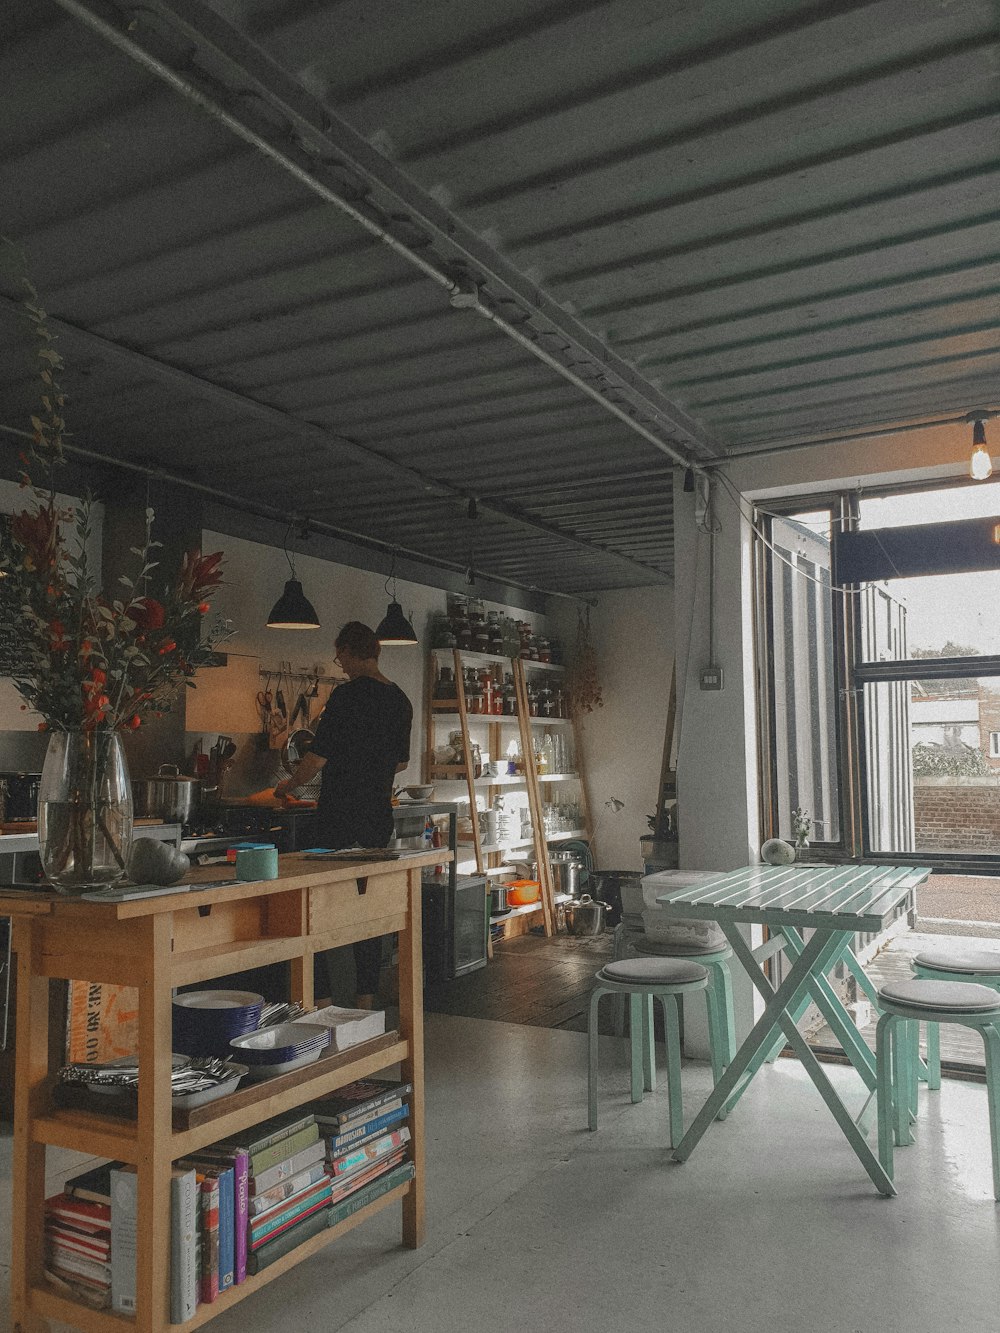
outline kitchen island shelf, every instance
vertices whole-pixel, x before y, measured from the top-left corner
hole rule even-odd
[[[295,855],[280,857],[278,880],[190,891],[119,903],[89,903],[52,893],[25,896],[0,890],[0,914],[11,916],[18,967],[11,1282],[12,1325],[23,1333],[40,1333],[44,1319],[56,1319],[91,1333],[166,1333],[169,1323],[170,1196],[172,1163],[208,1145],[328,1094],[349,1082],[398,1067],[400,1079],[410,1083],[408,1156],[414,1167],[413,1178],[292,1251],[267,1269],[199,1310],[183,1327],[196,1329],[382,1208],[401,1201],[403,1242],[412,1248],[423,1243],[425,1220],[421,919],[421,871],[451,858],[451,852],[436,850],[379,862],[310,863]],[[171,1105],[172,989],[180,975],[204,979],[256,963],[263,947],[291,962],[291,998],[310,1008],[313,1003],[312,955],[319,949],[385,934],[387,924],[399,934],[399,1033],[389,1033],[196,1108],[176,1112]],[[44,1278],[45,1152],[50,1145],[132,1163],[138,1168],[136,1317],[91,1308],[63,1293]],[[139,1083],[135,1118],[104,1110],[55,1105],[49,1050],[49,979],[80,979],[116,985],[127,979],[139,985],[138,1040]],[[220,877],[217,866],[190,872],[191,884],[211,884]]]

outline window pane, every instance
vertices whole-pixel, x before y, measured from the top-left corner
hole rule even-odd
[[[887,660],[894,656],[884,634],[884,617],[891,602],[906,624],[900,629],[901,659],[1000,654],[1000,620],[994,611],[1000,597],[1000,570],[891,579],[877,585],[881,600],[878,604],[862,601],[863,661]],[[859,527],[866,530],[961,520],[1000,515],[1000,486],[978,483],[973,485],[882,497],[864,497],[859,504]]]
[[[970,678],[867,684],[864,691],[870,844],[872,852],[928,852],[974,855],[1000,855],[1000,677]],[[897,743],[903,733],[907,744]]]
[[[828,511],[806,511],[773,519],[771,536],[775,552],[770,556],[773,612],[774,748],[779,834],[792,837],[791,809],[800,806],[813,821],[811,840],[818,842],[840,841],[839,796],[836,756],[836,697],[834,684],[830,574],[831,515]]]

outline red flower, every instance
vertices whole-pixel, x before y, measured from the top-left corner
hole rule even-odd
[[[25,566],[29,569],[51,568],[55,563],[55,549],[58,544],[58,518],[53,506],[49,504],[32,513],[27,511],[13,517],[11,521],[11,535],[15,543],[22,548],[25,554]]]
[[[131,718],[129,718],[126,724],[128,728],[134,731],[140,727],[141,723],[141,719],[138,714],[134,714]]]
[[[154,598],[144,597],[137,600],[128,607],[127,612],[128,617],[140,628],[148,630],[162,628],[165,621],[165,610],[162,604]]]
[[[50,640],[50,646],[52,650],[59,652],[68,650],[70,646],[70,642],[66,635],[65,629],[62,623],[57,618],[49,622]]]
[[[207,602],[202,602],[198,604],[197,609],[199,613],[203,615],[208,613],[210,609],[210,604]]]
[[[176,649],[176,642],[173,640],[167,640],[158,650],[160,655],[163,655]]]
[[[190,552],[185,555],[179,585],[181,593],[193,601],[196,595],[221,585],[222,579],[220,567],[224,553],[220,551],[204,557],[200,552]]]

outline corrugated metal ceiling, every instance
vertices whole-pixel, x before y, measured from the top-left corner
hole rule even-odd
[[[993,0],[703,3],[386,0],[105,3],[101,0],[5,0],[0,58],[2,230],[22,244],[62,342],[76,444],[135,464],[152,463],[257,505],[306,513],[322,524],[528,585],[570,592],[657,582],[672,571],[672,466],[960,415],[997,404],[1000,264],[997,18]],[[33,402],[7,277],[0,321],[5,426],[22,424]],[[467,518],[467,496],[481,497],[477,519]]]

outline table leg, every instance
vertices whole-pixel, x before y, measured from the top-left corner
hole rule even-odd
[[[680,1162],[687,1159],[710,1124],[727,1104],[741,1079],[759,1052],[766,1047],[776,1023],[807,982],[809,969],[829,945],[818,933],[807,944],[800,959],[766,1004],[764,1011],[674,1151],[673,1158]],[[740,950],[738,955],[748,971],[760,970],[735,926],[724,923],[722,927],[731,945],[739,941]],[[765,988],[769,984],[761,971],[761,980]]]
[[[408,1035],[409,1055],[401,1063],[401,1079],[412,1083],[409,1121],[411,1133],[410,1154],[416,1168],[416,1175],[402,1204],[402,1236],[404,1245],[415,1249],[424,1243],[426,1228],[425,1203],[425,1128],[423,1082],[424,1055],[423,1038],[422,912],[421,869],[409,869],[407,879],[407,926],[398,936],[400,1031]]]
[[[32,1142],[29,1130],[32,1115],[41,1113],[48,1075],[48,980],[40,975],[36,964],[37,935],[28,922],[16,921],[17,980],[16,1058],[14,1088],[14,1130],[12,1167],[11,1262],[10,1284],[12,1328],[15,1333],[43,1333],[49,1322],[30,1310],[30,1288],[41,1283],[44,1251],[44,1214],[45,1146]]]
[[[808,986],[808,992],[853,1065],[858,1071],[871,1092],[877,1085],[874,1055],[861,1036],[839,998],[825,975],[814,972]],[[800,956],[804,946],[801,935],[795,928],[781,927],[781,931],[789,953],[794,959]],[[844,940],[828,963],[826,970],[843,960],[846,953],[850,953],[849,944]]]
[[[878,1190],[887,1196],[896,1194],[893,1184],[878,1157],[872,1150],[833,1087],[818,1060],[797,1028],[785,1005],[781,1005],[778,1020],[790,1044]],[[793,994],[808,984],[809,978],[838,952],[845,932],[816,930],[765,1010],[765,1017],[785,987],[794,981]],[[738,931],[733,927],[726,927],[726,934],[754,984],[766,998],[770,993],[770,985]]]

